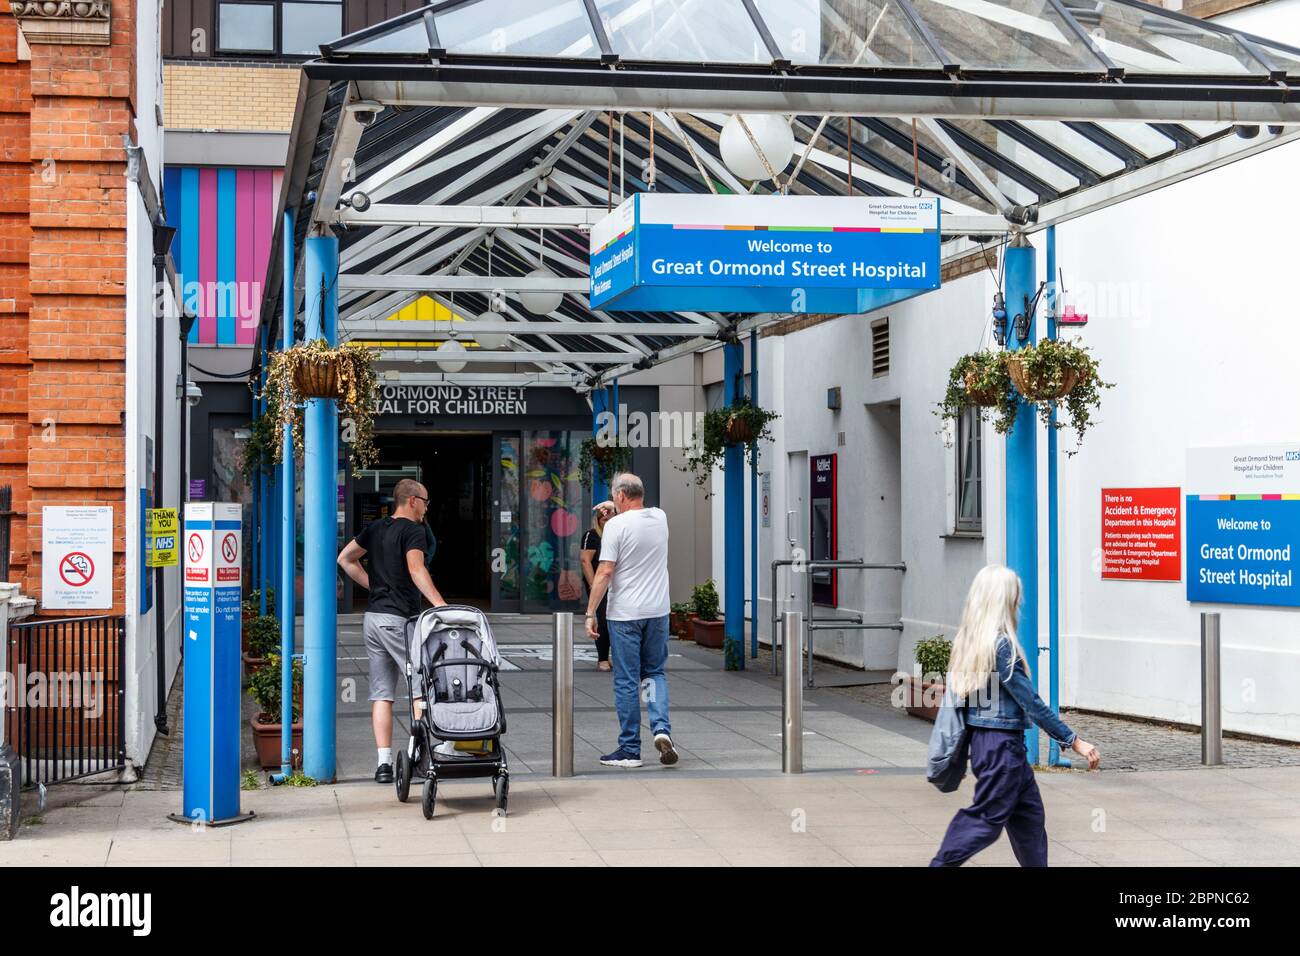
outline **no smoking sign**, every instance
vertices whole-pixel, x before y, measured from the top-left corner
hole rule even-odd
[[[83,587],[89,584],[94,575],[94,564],[90,556],[82,552],[73,552],[64,556],[59,564],[58,571],[62,580],[71,587]]]

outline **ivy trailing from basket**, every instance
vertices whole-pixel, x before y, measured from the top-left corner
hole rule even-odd
[[[704,415],[701,429],[694,444],[687,450],[685,463],[677,466],[678,470],[694,474],[695,483],[702,486],[707,483],[714,467],[723,461],[728,446],[746,444],[748,459],[752,465],[757,441],[771,439],[769,426],[779,415],[753,403],[746,397],[741,397],[730,406],[710,411]]]
[[[995,431],[1005,435],[1014,425],[1019,403],[1008,372],[1004,351],[986,349],[962,356],[950,369],[946,392],[935,412],[942,420],[956,422],[967,408],[976,408],[981,422],[992,413]]]
[[[1044,339],[1016,351],[985,350],[963,356],[951,368],[944,398],[937,406],[936,413],[941,419],[955,421],[968,408],[978,408],[981,420],[992,411],[995,430],[1004,435],[1013,427],[1021,398],[1036,408],[1043,422],[1049,425],[1053,407],[1063,406],[1065,413],[1055,423],[1055,428],[1074,427],[1080,442],[1093,421],[1093,415],[1100,406],[1100,391],[1114,386],[1100,378],[1098,361],[1081,344],[1054,339]],[[1079,450],[1077,446],[1066,455],[1073,456]]]
[[[273,354],[268,367],[266,393],[269,416],[274,411],[276,426],[291,426],[295,457],[301,457],[304,451],[303,403],[310,398],[327,397],[336,399],[344,439],[354,473],[370,467],[378,455],[373,440],[374,421],[378,387],[373,365],[373,354],[368,348],[347,344],[333,348],[323,339],[316,339]],[[279,463],[283,456],[283,427],[276,427],[273,462]]]
[[[279,426],[278,419],[269,411],[253,419],[249,424],[249,436],[242,449],[241,469],[246,482],[251,485],[264,472],[269,472],[276,461],[278,440],[276,432]]]
[[[1078,340],[1070,341],[1045,339],[1017,351],[1005,354],[1009,373],[1025,400],[1036,406],[1043,422],[1049,425],[1052,406],[1063,405],[1066,415],[1058,418],[1054,426],[1059,429],[1068,424],[1075,430],[1079,442],[1074,449],[1065,451],[1068,456],[1076,454],[1086,431],[1093,423],[1093,414],[1100,408],[1100,390],[1114,388],[1114,383],[1105,382],[1100,375],[1098,362]]]
[[[632,447],[621,444],[603,444],[595,436],[584,439],[580,446],[578,468],[581,482],[585,489],[591,490],[593,482],[593,472],[598,472],[602,482],[608,485],[612,478],[621,473],[630,470],[632,462]]]

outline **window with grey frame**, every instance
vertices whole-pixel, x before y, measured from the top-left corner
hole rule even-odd
[[[288,56],[317,56],[321,44],[331,42],[341,35],[343,27],[343,0],[277,0],[273,2],[259,2],[255,0],[220,0],[217,6],[217,50],[224,53],[281,55]]]
[[[955,532],[982,532],[982,482],[983,478],[982,431],[979,410],[968,406],[957,419],[956,464],[956,503]]]

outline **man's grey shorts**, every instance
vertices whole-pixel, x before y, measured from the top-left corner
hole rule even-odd
[[[394,701],[396,689],[402,682],[406,661],[405,636],[405,618],[395,615],[366,612],[363,621],[363,635],[369,662],[370,701]]]

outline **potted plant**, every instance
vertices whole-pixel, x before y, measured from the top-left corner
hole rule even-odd
[[[280,652],[281,646],[281,634],[280,623],[277,617],[268,614],[255,616],[245,629],[247,640],[246,650],[242,654],[246,677],[251,679],[252,675],[265,666],[270,655]]]
[[[725,625],[719,614],[719,598],[714,581],[711,579],[693,589],[691,603],[693,614],[691,621],[692,639],[701,646],[720,649],[725,645]]]
[[[900,686],[904,693],[905,705],[908,714],[932,721],[936,719],[945,689],[944,681],[948,668],[952,642],[939,633],[928,640],[917,641],[914,653],[920,676],[902,675]]]
[[[1074,428],[1080,443],[1084,434],[1092,423],[1092,414],[1100,407],[1100,389],[1114,387],[1100,378],[1098,361],[1076,340],[1045,339],[1007,355],[1007,366],[1009,377],[1025,401],[1035,405],[1044,424],[1051,424],[1051,412],[1054,407],[1064,406],[1066,415],[1054,423],[1054,427],[1061,428],[1068,424]],[[1074,449],[1065,453],[1070,456],[1077,454],[1078,444]]]
[[[291,429],[295,458],[303,454],[303,402],[315,398],[331,398],[337,401],[343,436],[354,472],[370,467],[378,455],[372,440],[377,398],[377,381],[373,366],[373,354],[366,346],[346,344],[332,349],[324,339],[316,339],[273,354],[267,372],[266,394],[269,414],[274,416],[274,462],[282,461],[285,425]]]
[[[693,602],[686,602],[672,603],[670,611],[670,633],[679,639],[684,640],[692,639],[691,632],[691,617],[694,607]]]
[[[280,655],[272,653],[267,656],[266,665],[251,676],[249,691],[258,708],[257,714],[250,718],[250,726],[261,767],[268,770],[281,765],[281,684],[282,676]],[[293,711],[292,748],[300,754],[302,750],[301,704],[303,672],[301,659],[294,658],[292,664]]]
[[[1018,408],[1018,402],[1008,371],[1005,352],[987,349],[962,356],[950,369],[946,392],[935,413],[943,420],[955,422],[968,408],[977,408],[982,421],[988,412],[994,413],[994,428],[1000,434],[1006,434],[1013,426]]]
[[[605,444],[595,437],[587,437],[580,445],[578,468],[581,481],[585,489],[590,490],[593,483],[593,472],[598,473],[601,481],[607,485],[618,474],[630,470],[632,462],[632,448],[622,444]]]
[[[261,589],[252,589],[241,603],[241,651],[247,651],[249,647],[249,629],[254,619],[261,614]],[[275,589],[268,586],[266,590],[267,614],[275,614]]]
[[[687,452],[685,463],[677,466],[679,470],[694,474],[695,481],[699,486],[708,483],[714,467],[723,461],[728,447],[740,444],[746,445],[749,459],[752,465],[754,449],[758,441],[771,438],[769,424],[780,415],[752,403],[748,398],[742,397],[730,406],[710,411],[704,415],[701,429],[694,444]]]

